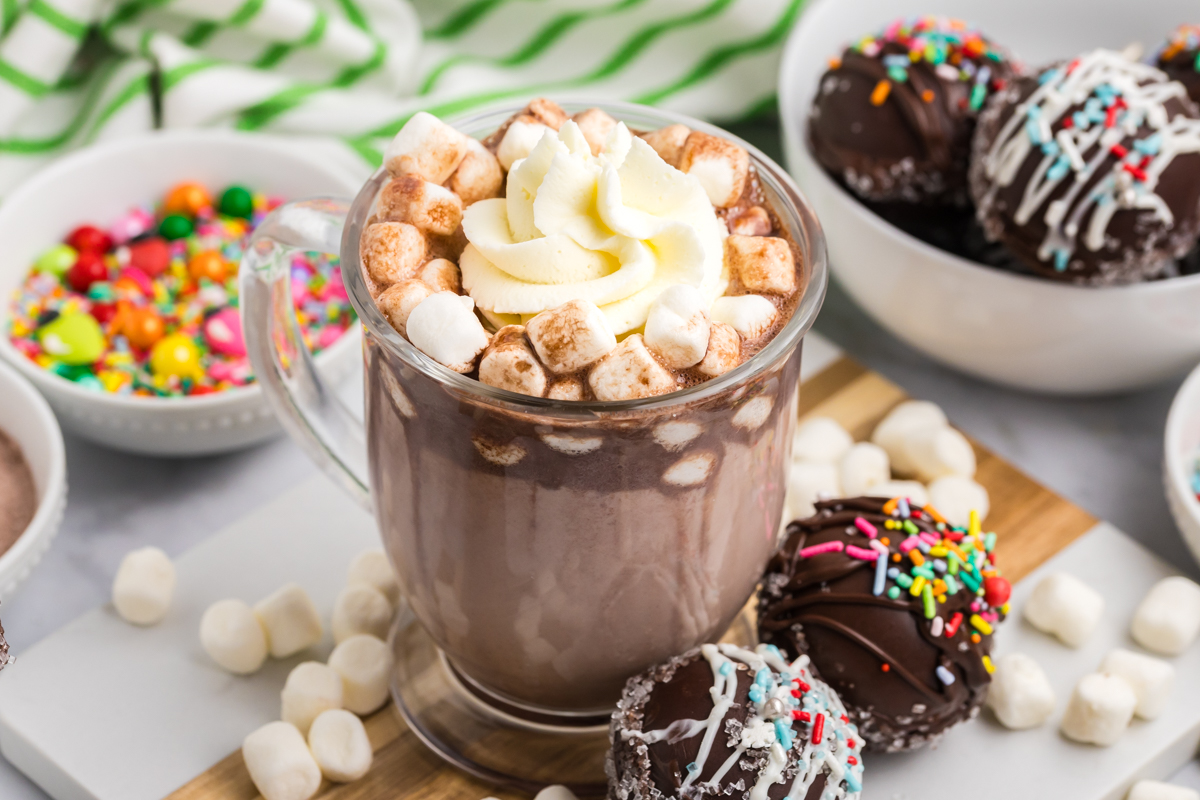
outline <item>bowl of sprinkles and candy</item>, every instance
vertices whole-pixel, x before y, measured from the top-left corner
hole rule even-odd
[[[1173,401],[1168,417],[1164,438],[1164,480],[1169,507],[1184,539],[1200,563],[1200,366],[1198,366],[1184,382]]]
[[[316,162],[294,146],[273,138],[224,132],[191,131],[160,134],[96,146],[70,156],[26,182],[0,208],[0,236],[8,245],[0,256],[1,328],[0,355],[27,375],[52,404],[67,430],[115,448],[160,455],[189,455],[226,451],[262,441],[280,431],[249,368],[240,320],[237,273],[243,248],[262,219],[282,202],[300,197],[353,195],[356,180]],[[337,260],[312,253],[296,255],[291,267],[296,316],[320,367],[336,379],[348,375],[358,355],[358,326],[344,290]]]

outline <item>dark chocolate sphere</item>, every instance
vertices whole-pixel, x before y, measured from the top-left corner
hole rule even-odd
[[[811,149],[818,162],[864,200],[963,204],[967,197],[968,158],[976,119],[988,96],[1008,83],[1014,68],[1005,52],[957,20],[929,17],[893,23],[876,37],[866,37],[845,50],[821,79],[808,122]]]
[[[607,766],[611,800],[652,800],[712,797],[734,800],[800,798],[844,798],[861,790],[863,769],[861,754],[863,743],[837,695],[808,671],[806,657],[789,664],[775,646],[761,645],[754,651],[723,645],[704,645],[630,679],[610,723],[611,749]]]
[[[989,240],[1001,242],[1037,274],[1058,280],[1095,285],[1120,285],[1155,278],[1174,270],[1174,262],[1193,247],[1200,232],[1200,124],[1197,111],[1181,84],[1171,81],[1157,68],[1130,61],[1117,52],[1098,50],[1043,70],[1039,76],[1018,79],[992,99],[979,121],[973,145],[970,181],[979,219]]]
[[[1155,56],[1155,62],[1159,68],[1165,72],[1171,80],[1175,80],[1184,84],[1192,101],[1200,104],[1200,24],[1186,24],[1180,26],[1171,36]]]
[[[789,524],[787,542],[771,563],[760,593],[759,638],[791,654],[808,654],[814,673],[838,692],[871,752],[915,749],[935,740],[948,728],[977,714],[990,682],[992,627],[1006,612],[1008,584],[994,573],[984,534],[969,536],[934,521],[930,514],[914,507],[906,518],[898,501],[866,497],[818,502],[815,516]],[[886,550],[887,570],[879,576],[874,556]]]

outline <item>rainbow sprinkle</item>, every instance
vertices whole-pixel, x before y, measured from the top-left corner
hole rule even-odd
[[[1156,55],[1154,60],[1160,63],[1172,61],[1181,54],[1195,55],[1192,59],[1195,71],[1200,72],[1200,24],[1184,24],[1174,31]]]

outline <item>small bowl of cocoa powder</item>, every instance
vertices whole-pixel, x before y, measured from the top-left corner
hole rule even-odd
[[[60,428],[50,406],[25,378],[0,360],[0,602],[8,599],[36,565],[48,548],[59,527],[66,501],[66,472],[64,447]]]

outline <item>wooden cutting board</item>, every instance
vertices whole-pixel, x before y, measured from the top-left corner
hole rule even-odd
[[[985,527],[998,533],[997,561],[1015,583],[1097,524],[1096,519],[1040,485],[975,442],[978,467],[976,479],[990,491],[992,509]],[[445,764],[414,737],[390,706],[365,721],[375,752],[375,761],[368,775],[351,785],[324,784],[317,796],[321,800],[478,800],[490,796],[515,799],[521,796],[480,782]],[[799,414],[829,416],[841,423],[858,440],[866,439],[877,422],[907,396],[899,387],[847,358],[840,358],[804,383],[800,397]],[[238,750],[168,796],[170,800],[253,800],[258,796]]]

